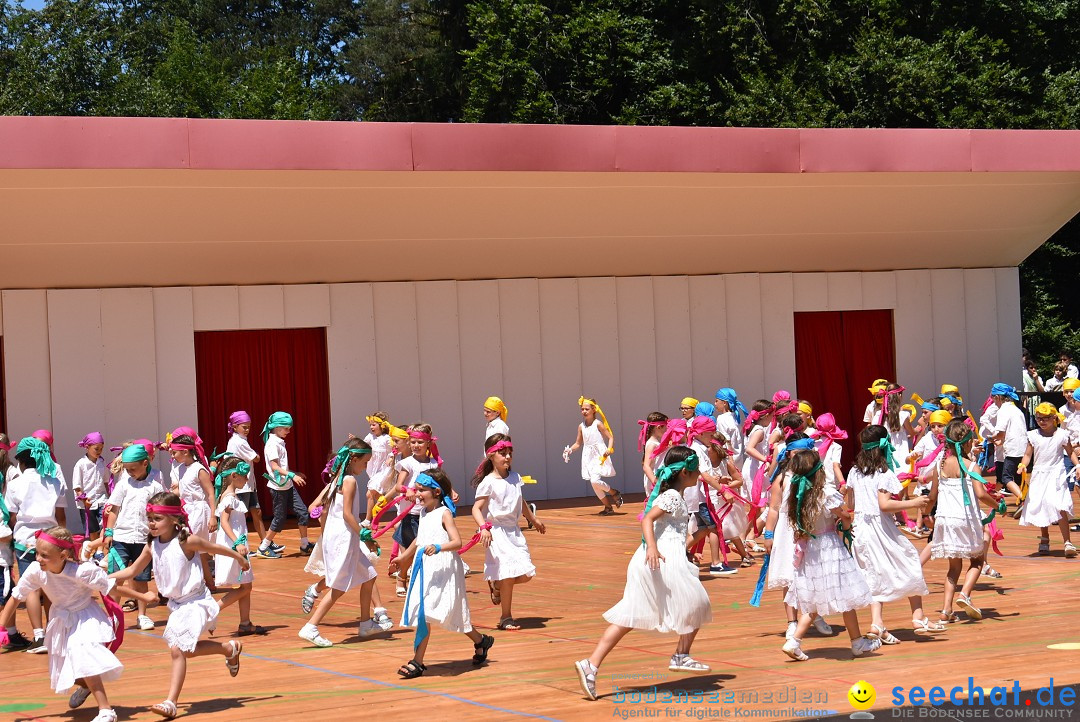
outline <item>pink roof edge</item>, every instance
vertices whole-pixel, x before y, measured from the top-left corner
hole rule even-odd
[[[6,117],[0,117],[0,169],[159,169],[266,170],[661,172],[733,173],[868,172],[1080,172],[1080,131],[961,129],[820,129],[392,123],[77,117]]]

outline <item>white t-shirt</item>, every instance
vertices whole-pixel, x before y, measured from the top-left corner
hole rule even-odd
[[[997,420],[994,428],[995,434],[1005,431],[1004,441],[1002,445],[1005,457],[1022,457],[1026,451],[1027,443],[1027,429],[1023,411],[1010,401],[1006,401],[998,408]]]
[[[81,489],[82,493],[91,501],[91,509],[98,509],[105,501],[107,497],[107,488],[106,481],[107,469],[103,458],[99,457],[96,462],[91,461],[85,454],[74,466],[72,482],[72,489],[76,491]],[[80,502],[79,507],[83,508]]]
[[[152,496],[165,490],[163,485],[161,471],[152,468],[145,479],[136,480],[124,471],[120,474],[108,502],[116,511],[116,520],[113,526],[113,541],[137,544],[146,542],[149,534],[146,509],[147,503]]]
[[[1052,376],[1044,382],[1044,389],[1047,391],[1059,391],[1063,387],[1064,379],[1058,379]]]
[[[14,554],[10,543],[12,534],[12,531],[0,516],[0,568],[9,567],[14,566]]]
[[[1066,378],[1080,378],[1080,374],[1076,365],[1069,364],[1066,374]]]
[[[234,432],[230,438],[227,445],[227,452],[240,459],[250,464],[257,455],[249,444],[248,439]],[[247,482],[236,493],[254,492],[257,488],[254,475],[254,467],[249,471]]]
[[[421,472],[438,467],[438,465],[433,458],[429,458],[429,462],[420,462],[415,457],[411,456],[398,462],[394,467],[397,472],[405,471],[409,474],[404,485],[406,489],[415,488],[415,479]],[[418,502],[411,508],[410,515],[419,515],[422,507]],[[403,499],[398,505],[398,514],[402,512],[409,502]]]
[[[63,507],[65,490],[59,478],[40,475],[36,469],[27,468],[9,485],[6,502],[10,512],[17,517],[13,531],[13,541],[29,549],[35,548],[36,544],[35,531],[47,529],[57,524],[56,507]]]
[[[497,417],[486,425],[484,440],[497,433],[507,435],[509,435],[509,426],[499,417]]]
[[[745,439],[743,435],[741,427],[738,423],[734,413],[728,411],[717,416],[716,420],[717,430],[726,437],[734,452],[732,462],[741,467],[744,456]]]
[[[882,407],[883,406],[877,404],[872,400],[867,406],[864,412],[863,422],[869,424],[873,424],[877,422],[877,417]]]
[[[494,525],[501,526],[516,526],[522,511],[522,481],[520,475],[516,472],[511,471],[506,478],[499,477],[494,471],[486,476],[478,485],[475,494],[476,499],[487,497],[488,501],[485,518]]]
[[[293,488],[293,481],[286,476],[284,472],[289,470],[288,457],[284,439],[271,433],[264,447],[264,460],[267,474],[270,478],[269,487],[272,490],[284,491]],[[273,461],[277,462],[283,472],[280,477],[275,475],[271,465]]]

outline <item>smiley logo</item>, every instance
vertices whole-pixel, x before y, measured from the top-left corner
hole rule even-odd
[[[848,690],[848,699],[853,708],[860,710],[867,710],[874,704],[876,697],[876,692],[874,687],[869,683],[864,680],[859,680]]]

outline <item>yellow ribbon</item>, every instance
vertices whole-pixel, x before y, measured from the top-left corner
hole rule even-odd
[[[377,423],[382,427],[384,431],[388,431],[391,427],[391,425],[388,421],[383,419],[376,416],[366,416],[365,418],[368,423]]]
[[[535,484],[539,481],[530,476],[521,476],[521,480],[523,484]]]
[[[578,400],[579,407],[587,402],[594,408],[602,423],[609,435],[609,446],[605,453],[601,456],[600,461],[601,465],[605,463],[609,456],[614,453],[614,436],[611,428],[601,407],[592,399],[581,396]]]
[[[498,397],[492,396],[485,399],[484,406],[485,409],[498,412],[502,421],[506,422],[508,414],[508,410],[504,402]]]
[[[408,432],[391,424],[388,427],[388,432],[392,438],[397,439],[408,439],[409,437]]]

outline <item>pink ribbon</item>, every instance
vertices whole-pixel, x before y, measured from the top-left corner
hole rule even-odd
[[[507,439],[503,439],[485,450],[485,455],[488,456],[504,449],[513,449],[513,443]],[[474,473],[474,476],[478,474],[482,471],[484,463],[488,460],[485,457],[485,461],[482,461]]]
[[[905,387],[899,385],[894,389],[885,391],[882,398],[882,405],[878,415],[878,425],[884,425],[887,414],[887,410],[890,396],[902,394],[905,390]]]
[[[414,430],[408,432],[410,438],[426,441],[430,442],[430,449],[431,455],[434,459],[440,468],[443,464],[443,460],[440,455],[436,442],[439,438],[428,433]]]
[[[1003,556],[1003,554],[999,548],[998,541],[1004,539],[1004,534],[998,526],[996,520],[991,520],[986,527],[991,536],[991,545],[994,552],[999,556]]]
[[[810,431],[808,435],[821,441],[818,451],[821,458],[824,458],[829,448],[833,442],[843,440],[848,438],[848,432],[838,428],[836,424],[834,415],[827,411],[816,418],[816,429]]]
[[[185,504],[182,499],[179,506],[159,505],[147,504],[146,508],[147,514],[152,513],[171,516],[175,516],[181,518],[190,533],[191,529],[187,513],[185,509]]]
[[[944,434],[939,435],[935,435],[935,439],[939,442],[938,445],[930,455],[918,461],[915,466],[916,472],[932,464],[937,457],[945,450],[944,438]]]
[[[44,429],[34,430],[30,437],[36,438],[46,443],[49,448],[51,458],[54,462],[57,460],[52,448],[54,443],[54,439],[53,434],[48,430]]]
[[[696,416],[688,423],[686,435],[688,442],[698,435],[716,432],[716,425],[713,418],[706,416]]]
[[[756,410],[750,411],[743,425],[744,433],[749,433],[757,420],[767,415],[773,411],[772,407],[760,411]]]
[[[673,444],[680,443],[685,439],[688,429],[686,420],[680,418],[676,419],[669,419],[666,425],[666,429],[651,457],[654,459],[660,456]]]
[[[665,426],[667,422],[650,422],[643,420],[638,420],[638,424],[642,427],[639,433],[638,444],[638,450],[642,451],[651,433],[650,429],[653,427],[658,427]]]
[[[487,522],[481,526],[476,534],[458,550],[458,554],[461,555],[465,553],[479,542],[481,538],[481,530],[490,530],[492,526],[491,522]]]
[[[190,427],[179,427],[172,432],[172,439],[183,435],[190,436],[195,443],[191,445],[170,442],[170,448],[190,450],[194,451],[196,457],[203,466],[209,469],[209,463],[206,458],[203,448],[203,442],[196,431]]]

